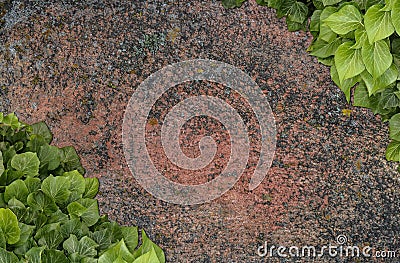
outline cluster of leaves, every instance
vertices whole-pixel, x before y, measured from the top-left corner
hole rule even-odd
[[[293,0],[255,0],[260,4],[275,8],[279,16],[286,16],[286,20],[289,30],[294,30],[308,28],[314,38],[308,50],[312,55],[317,57],[320,62],[330,67],[331,78],[344,93],[348,102],[352,100],[353,105],[371,109],[376,114],[380,114],[383,121],[389,121],[390,137],[392,139],[386,151],[386,159],[400,162],[400,11],[400,0],[312,0],[312,3]],[[224,7],[237,7],[247,0],[222,0]]]
[[[138,248],[138,227],[120,226],[114,222],[108,220],[106,215],[100,216],[96,196],[99,186],[98,178],[84,178],[84,171],[79,158],[74,148],[70,146],[60,148],[51,145],[52,135],[46,124],[42,122],[30,125],[20,122],[14,114],[4,115],[0,112],[0,262],[15,263],[27,262],[32,263],[65,263],[70,262],[97,263],[142,263],[146,262],[164,263],[165,259],[163,251],[147,237],[146,233],[142,231],[142,243]]]

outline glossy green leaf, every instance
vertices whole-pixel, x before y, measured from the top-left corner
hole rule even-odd
[[[134,226],[122,226],[121,229],[123,237],[124,240],[126,245],[131,253],[135,253],[134,252],[138,244],[138,228]]]
[[[389,120],[389,131],[390,137],[393,141],[394,140],[400,141],[400,113],[399,113],[395,115]]]
[[[47,143],[44,138],[40,135],[34,135],[36,134],[32,135],[31,135],[30,139],[26,145],[28,151],[37,153],[39,150],[41,146],[47,145]]]
[[[6,208],[0,208],[0,227],[5,238],[7,243],[10,244],[14,244],[18,242],[20,238],[20,230],[17,217],[10,209]]]
[[[389,161],[393,161],[400,162],[400,142],[395,140],[392,140],[389,144],[386,150],[386,159]]]
[[[99,257],[98,263],[107,263],[114,262],[117,258],[121,257],[124,260],[128,262],[133,262],[134,258],[134,257],[129,251],[125,244],[123,239],[110,248],[104,253]]]
[[[3,263],[18,263],[19,261],[18,257],[13,253],[6,250],[2,248],[0,248],[0,262]]]
[[[366,86],[364,82],[363,81],[359,83],[359,85],[355,88],[354,95],[354,100],[353,105],[355,106],[367,108],[371,108],[371,102],[369,94]]]
[[[369,95],[373,95],[395,82],[398,76],[398,70],[395,64],[393,64],[388,68],[390,69],[386,70],[384,74],[378,78],[374,78],[366,71],[365,71],[361,73],[361,77],[364,81],[368,90]]]
[[[97,195],[99,188],[99,182],[97,178],[85,178],[85,191],[83,195],[83,198],[93,198]]]
[[[400,1],[396,0],[398,1],[394,1],[391,12],[391,15],[392,23],[398,35],[400,35]]]
[[[344,5],[340,10],[326,18],[323,22],[327,24],[335,33],[343,35],[362,27],[362,22],[363,18],[359,10],[355,6],[351,5]]]
[[[393,34],[394,28],[391,21],[391,17],[390,12],[386,11],[382,11],[383,5],[379,4],[373,6],[368,9],[364,17],[364,22],[370,44],[374,43],[376,41],[384,39],[388,37]]]
[[[18,179],[7,186],[6,187],[4,194],[4,200],[7,202],[14,197],[23,203],[26,204],[26,200],[29,193],[28,189],[25,184],[23,180]]]
[[[53,249],[46,249],[43,251],[42,258],[42,263],[69,263],[68,259],[67,258],[62,251],[57,250]]]
[[[24,181],[25,184],[27,188],[29,193],[31,193],[35,192],[40,189],[41,185],[41,180],[39,178],[35,177],[27,177]]]
[[[339,77],[339,81],[341,82],[346,79],[354,77],[364,71],[365,67],[362,59],[361,50],[357,49],[353,49],[350,47],[354,44],[351,42],[345,42],[339,46],[335,54],[334,60],[335,64]]]
[[[342,43],[341,39],[339,38],[336,39],[330,43],[325,42],[325,41],[317,39],[312,45],[312,48],[311,55],[321,58],[326,58],[331,56],[335,54],[337,49]]]
[[[60,149],[62,150],[61,154],[61,163],[63,164],[65,171],[70,171],[77,170],[82,174],[86,173],[85,172],[80,162],[80,159],[76,152],[76,151],[73,147],[69,146],[67,146]]]
[[[42,254],[45,248],[43,247],[33,247],[26,253],[25,257],[28,261],[30,263],[42,263]]]
[[[337,38],[337,34],[333,31],[332,30],[324,21],[326,19],[331,15],[337,12],[338,9],[339,8],[330,6],[323,9],[320,16],[320,26],[319,39],[320,39],[329,43],[333,41]]]
[[[87,225],[87,226],[91,226],[95,224],[100,217],[99,214],[99,210],[97,200],[85,198],[86,199],[81,199],[71,203],[67,207],[69,214],[72,216],[80,217]]]
[[[74,235],[70,235],[70,237],[66,240],[65,240],[63,244],[63,248],[70,254],[77,253],[82,256],[92,257],[97,256],[96,246],[97,247],[98,246],[96,242],[90,238],[86,236],[82,238],[78,241],[78,238]]]
[[[138,258],[133,261],[133,263],[161,263],[161,262],[157,256],[155,249],[152,247],[150,251],[142,255]]]
[[[38,211],[44,212],[45,214],[49,215],[57,211],[58,207],[57,206],[52,198],[46,195],[41,191],[30,193],[27,199],[28,204],[33,210]]]
[[[83,176],[76,170],[72,171],[63,173],[63,177],[66,177],[70,183],[69,191],[71,192],[70,196],[68,200],[68,203],[70,203],[77,200],[81,198],[85,191],[85,180]]]
[[[282,11],[287,15],[287,19],[293,22],[299,23],[301,24],[307,19],[308,11],[308,10],[307,6],[303,3],[298,1],[292,1],[294,2],[288,1],[284,1],[284,3],[281,7]],[[285,6],[286,2],[291,4],[286,5]]]
[[[66,201],[69,197],[70,193],[71,193],[69,189],[70,187],[70,183],[67,178],[60,176],[55,177],[51,175],[44,179],[42,183],[41,190],[48,196],[53,199],[55,203],[60,204]]]
[[[61,156],[60,151],[57,147],[48,145],[43,145],[45,146],[41,146],[38,152],[38,157],[40,161],[40,168],[42,168],[46,165],[48,170],[53,170],[57,168],[60,165],[61,161]]]
[[[342,1],[343,0],[322,0],[323,5],[326,6],[334,5]]]
[[[164,253],[161,248],[150,240],[144,230],[142,230],[142,245],[136,250],[134,254],[133,254],[135,258],[137,258],[142,255],[150,251],[151,251],[152,247],[154,249],[160,262],[163,263],[165,262],[165,257]]]
[[[355,38],[356,42],[351,48],[355,49],[359,49],[363,47],[366,44],[370,44],[366,42],[368,41],[368,39],[366,31],[362,28],[363,29],[357,29],[355,32]]]
[[[29,176],[36,176],[38,175],[40,162],[38,158],[36,153],[28,152],[25,153],[17,154],[11,159],[11,166],[18,171],[22,172],[24,175]]]
[[[346,79],[340,83],[339,78],[335,65],[332,65],[330,71],[331,77],[332,79],[338,87],[342,90],[345,95],[347,102],[350,102],[351,90],[351,88],[361,79],[357,76],[352,78]]]
[[[70,235],[74,235],[78,237],[79,238],[83,237],[85,235],[90,233],[88,228],[85,224],[81,222],[79,218],[74,218],[76,219],[71,219],[65,222],[61,227],[60,232],[63,234],[64,238],[68,238]]]
[[[52,134],[50,130],[47,125],[43,122],[39,122],[31,125],[32,129],[32,134],[40,135],[47,143],[48,144],[50,144],[52,140]]]

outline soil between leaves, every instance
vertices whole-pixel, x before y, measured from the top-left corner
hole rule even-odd
[[[7,112],[15,111],[22,120],[31,123],[44,119],[54,133],[54,143],[59,146],[72,145],[76,147],[89,176],[98,176],[101,182],[99,201],[102,211],[123,224],[133,224],[145,228],[151,238],[164,249],[169,262],[259,262],[261,258],[256,255],[257,247],[265,241],[272,245],[319,245],[334,244],[338,234],[346,234],[349,244],[362,246],[367,244],[377,249],[400,249],[399,239],[400,178],[395,169],[397,165],[385,161],[384,153],[388,140],[387,126],[369,111],[352,107],[347,104],[343,95],[330,79],[329,70],[305,52],[311,38],[309,34],[288,32],[283,21],[277,19],[273,11],[247,2],[241,9],[225,10],[219,2],[131,1],[55,1],[44,1],[34,4],[13,1],[8,3],[0,36],[0,111]],[[226,62],[243,70],[255,80],[267,97],[275,116],[277,128],[277,149],[273,164],[264,182],[252,192],[247,191],[247,184],[257,160],[257,127],[254,116],[248,115],[249,133],[254,136],[249,167],[234,188],[220,198],[208,204],[189,206],[170,205],[154,198],[143,190],[132,177],[123,157],[121,134],[124,109],[137,86],[152,73],[171,63],[196,58],[206,58]],[[169,91],[155,108],[148,125],[149,151],[158,157],[159,165],[165,165],[161,147],[157,147],[157,131],[169,106],[176,104],[175,91]],[[184,128],[188,137],[181,140],[191,141],[208,132],[224,137],[217,123],[194,120]],[[199,183],[216,175],[219,170],[194,175],[183,173],[176,175],[176,181]],[[225,93],[223,86],[199,84],[205,93]],[[183,150],[195,156],[199,152],[194,143]],[[220,153],[229,152],[229,145],[221,143]],[[229,95],[226,99],[240,103],[240,99]],[[186,92],[190,85],[182,85],[179,89]],[[224,165],[220,160],[216,160],[215,166]],[[338,258],[329,260],[340,262]]]

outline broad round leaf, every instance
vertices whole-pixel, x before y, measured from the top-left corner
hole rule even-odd
[[[28,189],[25,184],[23,180],[18,179],[7,186],[6,187],[4,194],[4,200],[7,202],[13,198],[14,197],[23,203],[26,204],[26,200],[29,193]]]
[[[385,40],[380,40],[370,44],[367,42],[365,42],[361,49],[362,57],[365,66],[369,73],[375,78],[380,77],[391,65],[393,61],[393,58],[388,45]]]
[[[12,157],[11,162],[11,167],[23,173],[24,175],[29,176],[34,176],[38,175],[40,162],[38,158],[36,153],[28,152],[25,153],[17,154]]]
[[[0,248],[0,262],[3,263],[15,263],[19,262],[19,260],[17,256],[13,253],[6,250],[2,248]]]
[[[65,202],[69,197],[70,193],[69,189],[70,187],[70,183],[66,177],[59,176],[55,177],[51,175],[50,176],[43,180],[42,184],[41,189],[45,194],[54,200],[57,204]]]
[[[393,161],[400,162],[400,142],[395,140],[392,140],[389,144],[386,150],[386,159],[389,161]]]
[[[28,195],[27,201],[29,206],[35,211],[39,211],[43,212],[48,215],[49,215],[57,211],[58,209],[57,205],[55,203],[52,198],[46,195],[41,191],[37,191]]]
[[[392,8],[391,15],[392,23],[398,35],[400,35],[400,1],[394,1],[394,5],[393,3]]]
[[[7,243],[10,244],[14,244],[18,242],[20,238],[20,229],[18,224],[18,220],[15,214],[8,208],[0,208],[0,227],[5,237]]]

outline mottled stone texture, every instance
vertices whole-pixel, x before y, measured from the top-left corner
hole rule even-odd
[[[306,49],[311,40],[310,34],[287,32],[284,21],[277,19],[273,10],[257,6],[253,0],[234,10],[225,10],[218,1],[66,1],[4,1],[0,38],[0,112],[15,112],[24,121],[31,123],[42,120],[46,121],[54,133],[54,145],[75,145],[89,176],[100,178],[101,190],[98,197],[102,212],[121,223],[141,226],[164,249],[169,262],[278,262],[278,259],[261,259],[256,254],[257,247],[265,241],[272,245],[317,245],[334,244],[337,234],[348,236],[348,244],[369,245],[378,249],[400,249],[399,178],[395,165],[383,159],[388,137],[387,125],[367,110],[351,107],[340,90],[330,81],[329,70],[307,54]],[[222,61],[240,68],[254,79],[267,97],[275,116],[277,128],[277,148],[272,167],[262,184],[253,191],[247,190],[248,181],[256,164],[260,138],[255,117],[238,95],[219,85],[205,82],[182,84],[171,90],[155,105],[149,118],[148,135],[149,148],[158,168],[169,169],[158,140],[163,118],[170,107],[186,96],[194,95],[192,87],[198,86],[198,94],[221,95],[226,101],[237,105],[249,129],[252,150],[245,174],[230,192],[210,203],[193,206],[178,206],[159,201],[143,190],[132,177],[124,159],[121,136],[124,110],[136,87],[152,73],[171,63],[196,58],[206,58]],[[212,135],[221,140],[219,154],[229,151],[229,144],[219,123],[206,118],[196,118],[186,124],[182,137],[183,149],[190,157],[199,155],[197,144],[202,135]],[[196,184],[212,179],[227,161],[217,158],[209,170],[194,174],[182,173],[173,167],[165,175],[178,182]],[[331,258],[325,262],[353,262],[353,259]]]

